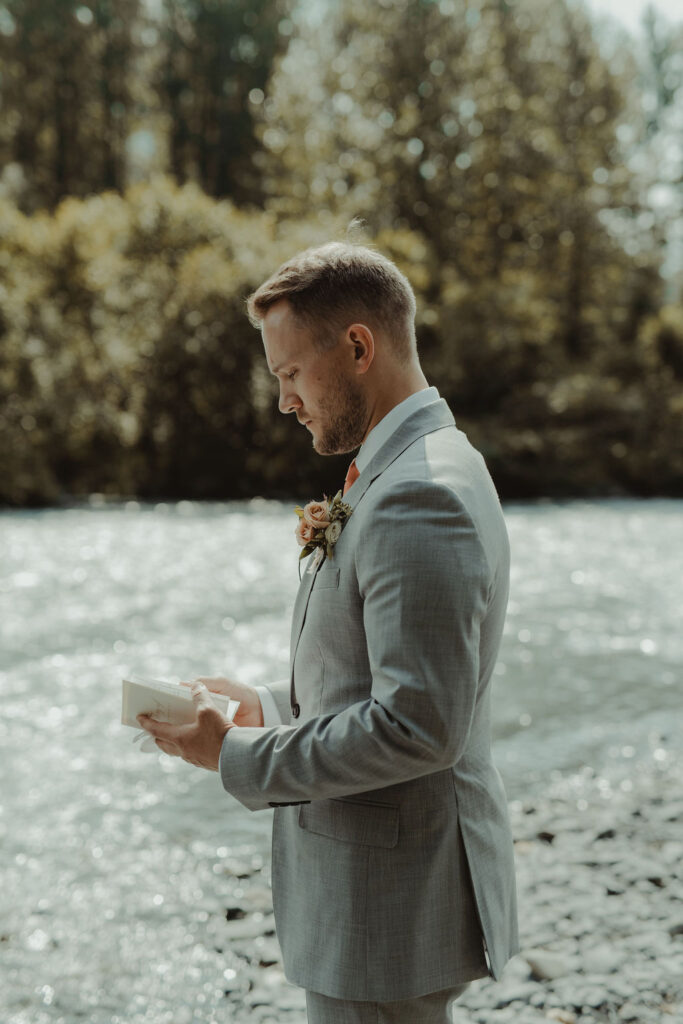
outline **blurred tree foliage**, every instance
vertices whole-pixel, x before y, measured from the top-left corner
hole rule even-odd
[[[636,61],[628,47],[609,60],[581,8],[538,0],[322,0],[294,5],[288,0],[164,0],[155,5],[135,0],[0,0],[0,501],[30,505],[88,492],[176,497],[298,496],[337,490],[346,459],[318,459],[295,420],[278,415],[258,336],[244,316],[244,296],[293,251],[342,235],[352,215],[365,218],[368,239],[397,261],[413,283],[418,297],[418,331],[424,368],[487,459],[503,496],[683,492],[683,311],[659,274],[666,224],[646,204],[656,182],[650,160],[632,160],[635,135],[661,155],[669,189],[679,188],[667,143],[683,91],[674,52],[653,22],[648,39],[649,81],[660,100],[655,125],[633,89]],[[155,150],[147,171],[137,162],[131,139]],[[161,165],[176,178],[151,175]]]
[[[635,167],[646,188],[650,207],[642,216],[653,220],[666,241],[664,270],[678,273],[679,282],[682,278],[683,250],[683,98],[683,20],[675,25],[668,24],[650,5],[643,19],[645,51],[639,80],[642,114],[645,125],[645,141],[638,149]]]
[[[260,339],[245,317],[244,298],[273,266],[295,250],[328,238],[318,228],[278,230],[273,216],[241,212],[228,202],[216,203],[192,184],[179,188],[166,178],[133,187],[122,197],[109,192],[86,200],[66,199],[53,216],[43,213],[30,218],[0,200],[0,434],[0,498],[12,504],[33,504],[91,492],[201,498],[249,497],[255,493],[294,494],[313,488],[315,476],[308,434],[276,411],[276,391],[266,369]],[[324,460],[330,490],[346,469],[336,460]]]
[[[259,202],[263,196],[255,159],[260,151],[254,128],[254,113],[263,102],[268,78],[275,56],[286,41],[288,0],[233,0],[226,2],[203,0],[163,0],[163,29],[164,51],[153,78],[162,107],[169,119],[169,168],[179,181],[196,180],[207,193],[218,197],[230,195],[236,202]]]
[[[122,188],[125,182],[125,142],[132,125],[134,102],[132,93],[133,69],[138,48],[134,37],[140,0],[95,0],[87,5],[75,0],[3,0],[0,9],[0,168],[9,168],[9,179],[24,211],[54,205],[68,195],[82,196],[107,188]]]
[[[668,113],[680,103],[680,88],[683,83],[683,23],[673,27],[659,19],[654,7],[650,4],[644,14],[643,22],[647,52],[647,60],[645,66],[645,79],[652,90],[652,101],[647,103],[645,113],[649,133],[654,134],[661,129]]]

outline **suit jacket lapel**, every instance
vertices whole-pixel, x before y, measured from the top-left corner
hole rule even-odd
[[[360,475],[343,499],[355,508],[373,481],[386,470],[391,463],[416,440],[425,435],[441,428],[455,425],[455,420],[445,400],[438,399],[417,410],[403,422],[371,460],[367,467],[361,471]]]
[[[299,637],[301,632],[314,579],[324,559],[320,559],[313,571],[309,571],[314,563],[316,556],[315,552],[309,556],[305,564],[306,568],[304,570],[296,597],[293,611],[290,641],[290,671],[293,671],[294,659]]]

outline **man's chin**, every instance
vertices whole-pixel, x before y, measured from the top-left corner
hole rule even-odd
[[[336,444],[332,445],[325,443],[325,439],[318,439],[313,437],[312,442],[312,446],[315,452],[322,456],[331,456],[348,454],[354,451],[360,446],[361,442],[350,445],[344,444]]]
[[[323,445],[314,437],[312,439],[312,446],[314,451],[321,456],[325,456],[330,455],[335,453],[330,451]]]
[[[317,454],[324,456],[336,454],[336,452],[330,448],[329,444],[326,441],[325,437],[318,437],[313,433],[312,440],[312,447]]]

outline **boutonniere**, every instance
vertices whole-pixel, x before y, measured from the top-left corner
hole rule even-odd
[[[329,559],[333,559],[333,550],[353,510],[351,506],[342,500],[342,492],[340,491],[331,499],[325,498],[321,501],[311,501],[303,508],[296,506],[295,511],[300,520],[296,528],[296,538],[301,548],[300,561],[318,548],[317,561],[325,554]]]

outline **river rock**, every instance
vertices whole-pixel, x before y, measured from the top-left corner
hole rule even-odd
[[[639,1021],[641,1012],[641,1008],[633,1003],[631,1002],[627,1002],[620,1007],[618,1013],[620,1020],[629,1022],[632,1021]]]
[[[572,964],[568,957],[562,954],[542,949],[532,948],[521,953],[531,969],[533,976],[540,980],[552,980],[567,974],[572,969]]]
[[[617,947],[602,944],[583,951],[581,958],[583,969],[586,974],[606,975],[616,972],[623,965],[624,957]]]
[[[281,963],[281,953],[279,943],[274,937],[267,936],[263,936],[256,939],[254,943],[254,959],[258,961],[261,966],[268,967]]]
[[[245,908],[249,911],[259,911],[265,913],[269,913],[272,909],[272,891],[269,886],[261,885],[247,886],[242,902]]]
[[[272,914],[266,915],[259,913],[255,913],[242,918],[237,918],[226,922],[223,931],[229,941],[235,940],[254,939],[259,936],[274,932],[274,918]]]
[[[578,988],[574,997],[574,1002],[576,1006],[580,1006],[584,1008],[597,1008],[601,1007],[609,1002],[607,994],[604,988],[600,987],[583,986]]]
[[[539,989],[537,985],[534,981],[520,982],[514,980],[507,982],[503,982],[499,985],[496,994],[496,1007],[503,1007],[513,1002],[518,1002],[526,1003],[535,992]]]

